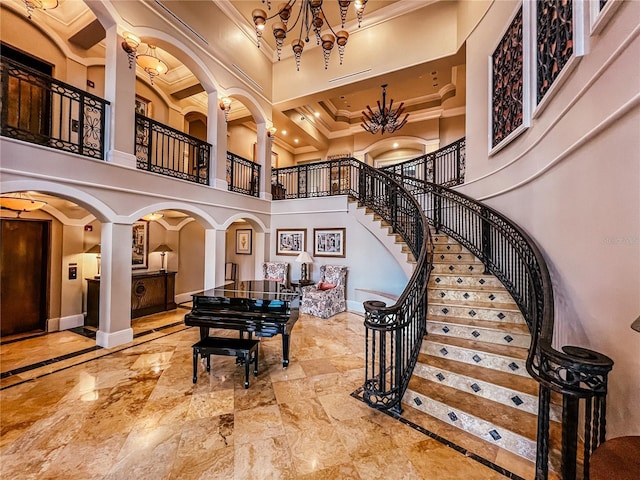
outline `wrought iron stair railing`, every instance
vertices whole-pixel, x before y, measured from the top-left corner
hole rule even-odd
[[[101,160],[105,158],[105,127],[109,102],[96,96],[5,57],[0,57],[0,132],[4,136]]]

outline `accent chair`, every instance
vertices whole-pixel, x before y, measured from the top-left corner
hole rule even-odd
[[[300,312],[326,319],[346,310],[346,283],[347,267],[339,265],[324,265],[320,267],[320,281],[316,284],[302,287],[302,297],[300,307]]]

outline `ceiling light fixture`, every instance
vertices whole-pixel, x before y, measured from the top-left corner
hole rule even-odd
[[[401,121],[400,117],[403,113],[404,109],[403,107],[404,103],[400,103],[400,106],[395,110],[393,110],[393,99],[391,99],[388,108],[386,104],[386,91],[387,83],[382,86],[382,104],[377,100],[378,110],[376,113],[367,105],[367,111],[362,111],[362,125],[363,129],[375,135],[380,130],[382,135],[386,132],[391,134],[403,127],[407,123],[408,113],[404,117]]]
[[[224,97],[220,99],[219,104],[220,109],[224,112],[225,121],[228,122],[228,115],[231,107],[232,99],[228,97]]]
[[[159,75],[166,73],[168,70],[168,64],[159,58],[156,50],[156,46],[148,44],[145,53],[137,53],[141,43],[140,38],[129,32],[123,32],[123,41],[121,45],[124,51],[128,54],[129,68],[132,68],[134,60],[149,76],[151,85],[154,85],[154,78]]]
[[[141,217],[143,220],[150,221],[156,221],[162,218],[163,218],[164,214],[159,212],[153,212],[148,214]]]
[[[17,212],[17,216],[18,218],[22,212],[30,212],[41,209],[47,204],[47,202],[33,199],[27,192],[19,192],[17,193],[8,193],[0,196],[0,208]]]
[[[272,26],[272,32],[276,42],[277,55],[279,61],[286,36],[300,23],[300,30],[297,38],[291,42],[297,68],[299,72],[301,58],[304,48],[304,43],[308,43],[311,30],[315,33],[317,44],[322,46],[324,59],[324,67],[327,69],[332,49],[337,43],[340,59],[340,64],[342,65],[345,47],[349,37],[349,33],[345,31],[344,27],[349,6],[353,1],[360,28],[364,10],[367,0],[336,0],[340,9],[341,25],[342,30],[336,32],[326,20],[326,16],[322,7],[324,0],[301,0],[300,9],[292,26],[288,26],[296,0],[290,0],[279,5],[276,13],[269,17],[263,9],[253,9],[252,16],[255,27],[258,47],[260,47],[263,32],[266,26],[266,22],[277,17],[279,18]],[[331,33],[320,34],[325,22]],[[268,10],[272,9],[270,0],[262,0],[267,6]]]
[[[34,9],[40,9],[44,10],[51,9],[55,9],[59,4],[58,0],[23,0],[27,10],[27,14],[29,19],[31,19],[31,15]]]

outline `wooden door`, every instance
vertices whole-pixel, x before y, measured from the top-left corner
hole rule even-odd
[[[50,236],[50,222],[15,219],[1,219],[0,255],[0,335],[4,336],[39,330],[46,330],[46,323],[48,306],[47,295],[47,288]]]

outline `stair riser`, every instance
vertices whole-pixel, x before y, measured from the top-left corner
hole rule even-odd
[[[434,243],[434,252],[439,253],[461,253],[459,252],[470,253],[466,249],[459,244],[452,244]]]
[[[445,263],[443,264],[450,265],[448,264],[484,265],[475,256],[470,253],[464,253],[462,252],[456,253],[434,252],[434,264]]]
[[[494,277],[486,275],[469,275],[465,274],[459,275],[447,273],[437,273],[432,271],[430,280],[430,284],[440,287],[485,289],[493,291],[497,289],[498,291],[502,290],[506,291],[501,283]]]
[[[431,334],[441,335],[496,344],[528,348],[530,344],[530,336],[525,334],[512,332],[506,332],[502,330],[498,330],[468,326],[429,320],[427,323],[427,332]]]
[[[513,309],[518,309],[511,296],[505,292],[477,291],[466,291],[458,289],[451,289],[441,288],[440,285],[430,285],[428,288],[428,298],[442,303],[457,303],[459,304],[463,302],[470,305],[476,302],[488,304],[513,305]]]
[[[427,336],[421,347],[422,353],[482,367],[528,377],[525,360],[494,354],[484,352],[480,352],[460,347],[430,341]],[[477,363],[474,359],[475,355],[480,359]]]
[[[433,315],[473,320],[484,320],[507,323],[524,323],[524,319],[521,313],[518,311],[503,309],[490,309],[481,307],[467,306],[459,306],[443,304],[439,304],[432,301],[428,307],[428,315]]]
[[[515,409],[537,415],[538,411],[538,398],[532,395],[489,383],[428,365],[417,363],[413,374],[432,381],[494,401]],[[551,409],[550,416],[553,421],[560,421],[561,417],[561,410],[559,406],[555,405],[551,405]]]
[[[474,275],[481,276],[479,275],[484,275],[484,266],[480,263],[472,265],[466,264],[462,264],[450,263],[446,264],[442,263],[434,263],[433,266],[432,274],[436,273],[449,274]]]
[[[536,449],[535,442],[483,420],[468,413],[453,410],[446,405],[407,389],[404,398],[404,402],[421,411],[484,440],[491,444],[510,451],[530,461],[535,463]],[[491,435],[492,431],[497,432],[500,438],[495,438]],[[450,414],[454,415],[455,420],[451,419]]]

